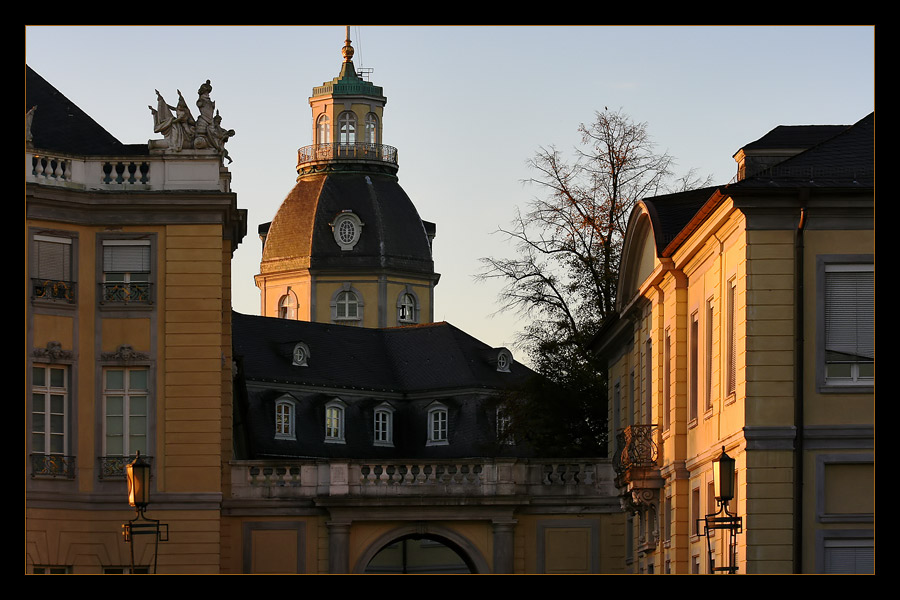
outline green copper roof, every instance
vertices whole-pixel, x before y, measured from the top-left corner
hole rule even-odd
[[[315,97],[324,95],[345,96],[370,96],[386,100],[381,86],[377,86],[370,82],[362,79],[356,72],[352,61],[345,61],[342,66],[340,75],[329,82],[324,82],[323,85],[314,87],[312,96]]]

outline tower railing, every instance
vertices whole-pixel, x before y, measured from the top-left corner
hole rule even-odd
[[[388,145],[359,142],[339,143],[317,144],[301,147],[298,151],[298,166],[308,163],[336,160],[367,161],[375,161],[387,163],[393,165],[397,165],[397,148]]]

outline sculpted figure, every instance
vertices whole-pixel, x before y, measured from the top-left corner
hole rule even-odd
[[[151,147],[166,147],[175,151],[192,148],[197,150],[212,149],[232,163],[232,161],[224,146],[228,139],[236,134],[233,130],[226,130],[221,127],[221,117],[215,109],[215,102],[210,97],[212,87],[209,79],[198,88],[197,106],[200,111],[196,122],[181,92],[178,90],[178,104],[174,107],[167,104],[157,89],[157,107],[149,107],[154,119],[154,132],[163,134],[166,143],[158,139],[159,145]],[[157,143],[151,140],[151,144]]]
[[[169,148],[179,151],[186,147],[191,147],[193,138],[193,128],[194,120],[179,89],[179,101],[176,107],[168,105],[159,91],[155,89],[157,96],[157,108],[149,107],[154,119],[154,132],[163,134],[167,141]]]

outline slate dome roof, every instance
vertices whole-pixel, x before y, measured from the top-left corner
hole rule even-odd
[[[413,203],[393,176],[374,173],[351,172],[347,173],[328,173],[302,177],[283,201],[273,221],[269,224],[263,251],[261,269],[264,274],[289,269],[394,269],[433,276],[434,272],[428,229],[433,235],[434,225],[421,219]],[[343,250],[335,240],[332,225],[336,217],[348,211],[358,217],[362,224],[359,240],[350,250]]]

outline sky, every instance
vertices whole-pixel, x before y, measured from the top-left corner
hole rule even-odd
[[[508,225],[516,212],[541,191],[523,182],[533,175],[526,163],[540,148],[553,146],[570,157],[580,141],[577,127],[608,106],[646,124],[657,151],[673,155],[679,174],[693,168],[717,184],[727,184],[736,174],[735,152],[779,125],[851,124],[875,110],[875,27],[581,26],[350,26],[356,68],[374,69],[370,78],[388,97],[383,123],[384,143],[398,148],[400,184],[413,201],[423,219],[437,224],[433,258],[441,279],[435,290],[435,321],[447,321],[494,347],[508,346],[520,361],[526,358],[514,339],[526,322],[517,314],[498,312],[499,283],[474,281],[484,256],[513,256],[514,248],[497,229]],[[229,165],[239,207],[248,210],[248,232],[232,260],[232,308],[246,314],[260,314],[260,294],[253,281],[262,255],[257,226],[270,221],[295,182],[297,149],[312,143],[311,110],[308,103],[313,88],[339,75],[346,26],[190,26],[148,27],[26,26],[26,63],[124,144],[141,143],[156,138],[148,105],[155,105],[157,89],[173,105],[180,88],[195,115],[196,89],[209,78],[223,127],[237,132],[226,146],[234,162]]]

